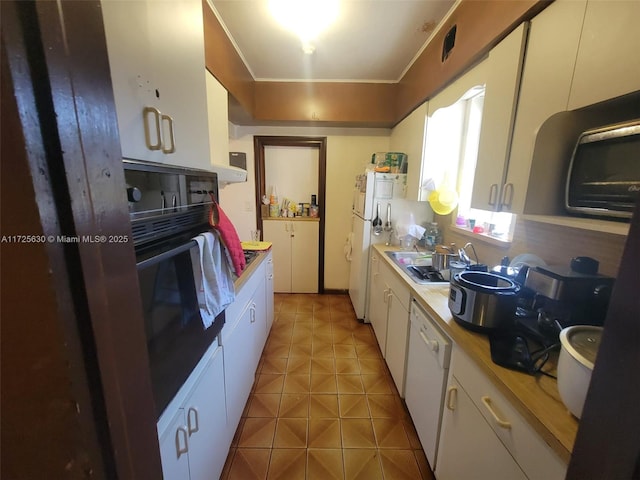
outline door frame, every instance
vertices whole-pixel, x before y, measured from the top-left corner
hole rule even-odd
[[[326,178],[326,161],[327,137],[268,136],[254,136],[255,179],[256,187],[255,191],[256,217],[257,228],[263,231],[261,210],[262,198],[266,193],[265,170],[265,146],[280,146],[310,148],[315,148],[319,150],[318,175],[318,189],[317,193],[319,224],[318,293],[324,293],[324,253],[325,249],[324,234],[325,230]]]

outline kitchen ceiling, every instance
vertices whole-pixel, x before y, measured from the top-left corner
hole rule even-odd
[[[279,25],[269,12],[267,0],[209,0],[218,18],[223,25],[243,60],[256,81],[304,81],[397,82],[402,76],[429,40],[436,27],[454,6],[456,0],[341,0],[338,20],[313,41],[315,52],[309,56],[303,52],[301,42],[296,36]]]

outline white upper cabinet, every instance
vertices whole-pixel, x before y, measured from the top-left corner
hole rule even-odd
[[[209,138],[210,146],[210,156],[212,164],[227,166],[229,165],[229,137],[228,114],[228,92],[211,73],[205,70],[206,82]]]
[[[490,51],[488,61],[488,67],[481,129],[471,203],[471,207],[487,210],[510,210],[515,185],[503,183],[506,173],[513,122],[516,110],[528,28],[528,23],[523,23]]]
[[[637,23],[640,18],[640,1],[616,0],[603,1],[588,1],[582,31],[568,107],[569,111],[575,109],[639,90],[640,90],[640,30]]]
[[[428,101],[418,107],[407,117],[392,129],[390,140],[390,151],[406,153],[408,157],[407,184],[407,188],[406,199],[417,201],[425,200],[421,187],[423,181],[422,174],[422,164],[424,140],[427,115]]]
[[[109,58],[123,157],[200,168],[210,169],[205,78],[203,74],[204,66],[204,42],[202,4],[197,0],[155,1],[151,0],[129,2],[114,0],[103,0],[102,5]]]
[[[551,116],[567,109],[576,57],[587,0],[557,0],[531,21],[529,36],[514,129],[506,183],[514,186],[510,204],[510,212],[523,214],[536,136],[542,124]]]

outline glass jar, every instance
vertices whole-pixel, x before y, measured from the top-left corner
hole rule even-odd
[[[435,222],[431,222],[426,232],[426,248],[431,251],[434,251],[436,246],[437,245],[442,243],[442,240],[438,224]]]

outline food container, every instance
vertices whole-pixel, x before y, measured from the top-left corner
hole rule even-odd
[[[578,418],[581,416],[593,369],[601,339],[603,328],[598,326],[576,325],[563,329],[560,333],[561,348],[557,372],[557,384],[561,399],[570,412]]]
[[[444,247],[438,246],[435,251],[432,255],[432,266],[438,271],[446,270],[450,269],[450,262],[459,260],[459,256],[455,253],[443,253],[449,250],[448,247]],[[444,248],[448,249],[443,251]]]

